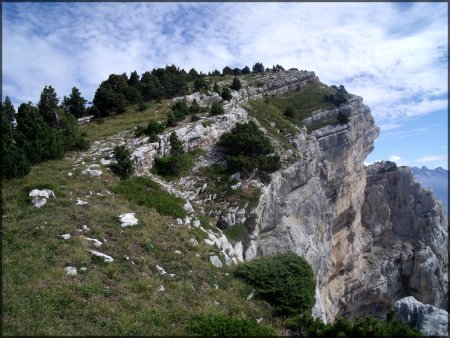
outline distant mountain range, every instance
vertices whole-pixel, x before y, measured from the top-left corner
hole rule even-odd
[[[446,214],[448,218],[448,170],[446,170],[441,167],[434,169],[429,169],[424,166],[421,169],[416,167],[412,167],[413,174],[416,178],[421,184],[423,186],[432,190],[437,198],[438,198],[443,202]]]

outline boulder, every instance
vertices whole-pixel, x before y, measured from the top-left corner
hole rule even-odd
[[[102,174],[102,170],[99,170],[88,168],[81,172],[81,175],[86,176],[101,176]]]
[[[399,321],[405,322],[416,327],[428,336],[448,336],[448,312],[444,310],[418,301],[410,295],[409,297],[405,297],[399,300],[395,304],[396,316]]]
[[[222,268],[223,265],[221,261],[218,256],[214,255],[209,257],[210,261],[214,266],[218,268]]]
[[[35,207],[39,208],[46,204],[48,199],[51,198],[55,198],[55,195],[53,191],[48,189],[38,190],[40,189],[32,189],[34,190],[30,191],[29,196],[31,199],[31,204]]]
[[[76,276],[77,274],[77,269],[75,267],[67,266],[69,267],[65,267],[64,270],[66,271],[67,275],[72,276]]]
[[[125,213],[121,215],[120,214],[119,219],[121,223],[121,227],[133,226],[138,224],[138,220],[135,216],[134,217],[135,213]]]

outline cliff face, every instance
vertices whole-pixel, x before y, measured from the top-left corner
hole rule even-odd
[[[194,173],[172,184],[160,182],[168,189],[187,199],[201,211],[207,206],[213,209],[209,215],[227,223],[244,223],[250,212],[254,214],[255,223],[254,230],[246,239],[229,248],[228,254],[239,260],[250,260],[258,256],[293,251],[306,258],[313,268],[317,279],[316,300],[313,315],[332,322],[338,314],[350,317],[363,314],[384,315],[394,304],[397,299],[411,295],[422,302],[446,308],[447,290],[447,222],[440,206],[430,192],[421,188],[408,169],[400,168],[393,172],[385,162],[366,169],[363,161],[371,151],[379,132],[368,107],[363,104],[362,98],[353,95],[348,103],[334,109],[316,111],[303,121],[306,128],[300,128],[291,141],[296,150],[279,155],[286,160],[283,169],[271,175],[271,182],[266,185],[250,180],[238,184],[259,186],[262,192],[257,207],[253,211],[233,205],[214,206],[214,196],[205,196]],[[320,82],[313,72],[291,70],[286,72],[262,74],[252,78],[252,83],[243,81],[244,88],[237,92],[232,91],[233,99],[224,105],[225,115],[203,118],[197,122],[189,123],[175,130],[187,151],[197,145],[207,151],[199,160],[198,166],[223,162],[223,156],[215,144],[222,134],[232,129],[235,124],[252,120],[246,109],[247,100],[268,94],[275,95],[301,90],[309,84]],[[168,139],[170,132],[159,136],[158,142],[150,144],[135,142],[133,148],[139,174],[146,175],[156,156],[166,155],[170,146]],[[197,93],[186,97],[189,102],[195,98],[202,106],[209,106],[214,102],[222,99],[215,94],[203,95]],[[339,113],[349,117],[348,124],[335,124]]]

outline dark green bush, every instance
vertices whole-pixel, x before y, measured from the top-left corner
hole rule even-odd
[[[112,165],[111,164],[111,168],[115,174],[119,176],[123,179],[127,178],[133,173],[134,169],[133,161],[130,157],[130,151],[123,145],[121,146],[116,146],[114,150],[114,156],[117,161],[118,162]]]
[[[137,112],[141,112],[147,110],[149,107],[149,105],[145,103],[141,102],[142,103],[139,103],[137,108],[136,109]]]
[[[218,143],[219,146],[224,147],[227,154],[227,166],[231,172],[239,171],[246,177],[257,168],[262,172],[270,173],[279,169],[281,165],[280,159],[278,155],[274,154],[274,150],[269,140],[258,128],[252,121],[246,124],[237,124],[230,133],[226,133],[222,135]]]
[[[273,256],[265,256],[246,263],[237,265],[233,272],[235,276],[241,278],[254,287],[258,297],[265,300],[275,307],[275,314],[287,315],[291,315],[300,313],[311,310],[315,300],[315,283],[314,274],[309,264],[303,258],[292,252]]]
[[[289,117],[293,117],[295,113],[295,111],[292,106],[287,106],[286,110],[285,110],[284,114]]]
[[[358,317],[352,321],[350,321],[342,317],[337,318],[334,323],[326,324],[317,319],[313,319],[309,313],[290,319],[285,322],[285,327],[290,330],[296,335],[302,337],[388,337],[420,337],[424,335],[415,328],[411,328],[405,323],[401,323],[393,317],[387,319],[386,321],[369,316],[365,317]]]
[[[339,112],[337,117],[337,121],[338,120],[340,124],[348,124],[349,120],[350,121],[348,117],[344,114],[341,112]]]
[[[220,89],[217,83],[218,82],[215,82],[213,88],[213,92],[215,92],[219,94],[220,96]]]
[[[228,87],[224,87],[222,91],[221,96],[224,100],[229,101],[233,98],[232,97],[230,89]]]
[[[223,106],[221,102],[215,102],[211,107],[211,111],[210,109],[211,115],[219,115],[224,114],[224,110]]]
[[[240,81],[237,77],[234,77],[231,85],[230,88],[237,91],[241,89],[242,87],[242,85]]]
[[[273,329],[259,325],[254,320],[238,319],[221,314],[202,314],[200,315],[193,316],[190,324],[187,329],[188,333],[196,335],[207,336],[273,336],[276,334]]]

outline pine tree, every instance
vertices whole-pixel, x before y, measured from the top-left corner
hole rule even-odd
[[[80,118],[86,115],[86,108],[85,106],[87,102],[87,100],[82,97],[80,91],[75,87],[73,87],[70,95],[68,99],[67,100],[63,99],[63,103],[66,107],[67,111],[68,112],[77,118]]]
[[[231,84],[230,88],[237,91],[241,89],[242,87],[240,80],[236,77],[234,77],[232,82],[232,86]]]
[[[219,94],[220,95],[221,93],[218,85],[217,82],[215,82],[213,87],[213,91]]]
[[[2,105],[1,123],[2,141],[2,159],[1,163],[2,171],[2,178],[8,179],[25,176],[29,173],[31,166],[26,157],[24,150],[18,146],[15,140],[15,131],[12,122],[14,120],[15,110],[8,96],[6,98]]]
[[[45,86],[41,94],[40,99],[38,105],[39,112],[47,124],[53,127],[56,127],[58,122],[59,118],[56,111],[58,108],[59,100],[56,93],[54,88],[51,86]]]

